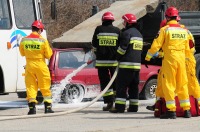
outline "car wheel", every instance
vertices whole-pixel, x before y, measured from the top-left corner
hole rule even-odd
[[[144,99],[148,100],[146,99],[152,99],[156,97],[155,92],[155,91],[157,87],[157,79],[152,79],[148,80],[148,81],[145,85],[143,91],[143,95]]]
[[[81,85],[77,84],[69,84],[69,86],[68,84],[64,90],[63,89],[62,99],[65,103],[69,104],[70,103],[79,103],[83,100],[85,92],[84,91],[83,87]]]

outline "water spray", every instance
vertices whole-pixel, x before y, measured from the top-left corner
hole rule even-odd
[[[79,67],[71,73],[68,75],[62,80],[61,80],[59,84],[56,84],[51,87],[52,95],[52,99],[53,103],[57,103],[61,101],[61,98],[63,90],[66,88],[67,84],[71,84],[70,83],[72,79],[72,77],[77,76],[75,75],[83,69],[83,68],[92,63],[95,59],[94,60],[90,60]]]
[[[93,104],[103,96],[112,84],[114,81],[117,75],[118,71],[118,67],[117,67],[110,81],[102,92],[94,99],[90,102],[89,102],[85,105],[81,107],[74,109],[66,111],[54,113],[48,114],[44,114],[30,115],[14,116],[7,117],[1,118],[0,117],[0,121],[9,120],[22,119],[35,118],[46,117],[50,117],[63,115],[73,113],[84,109],[92,105]],[[89,62],[87,62],[86,64],[87,66]]]

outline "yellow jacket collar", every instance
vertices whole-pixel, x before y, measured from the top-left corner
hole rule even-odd
[[[35,31],[33,32],[31,33],[35,35],[41,35]]]
[[[171,20],[167,22],[167,25],[172,24],[177,24],[179,23],[175,20]]]

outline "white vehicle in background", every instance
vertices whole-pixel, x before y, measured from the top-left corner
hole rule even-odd
[[[41,15],[40,0],[0,0],[0,94],[9,94],[7,93],[15,92],[26,91],[25,87],[24,76],[24,72],[25,72],[24,68],[26,61],[25,63],[25,58],[20,56],[19,49],[20,40],[25,36],[30,34],[31,32],[31,24],[36,20],[41,20],[42,16]],[[42,35],[46,38],[46,32],[44,31]]]

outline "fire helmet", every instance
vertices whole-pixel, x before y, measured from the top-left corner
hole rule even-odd
[[[137,19],[135,15],[131,14],[126,14],[122,16],[122,19],[124,19],[124,21],[130,24],[137,23]]]
[[[44,26],[41,21],[37,20],[32,23],[32,27],[37,27],[35,28],[41,29],[42,32],[44,28]]]
[[[175,17],[179,16],[179,14],[178,10],[174,7],[169,7],[165,12],[165,16],[170,17]]]
[[[102,17],[102,21],[105,21],[110,20],[114,21],[114,15],[110,12],[105,12]]]

